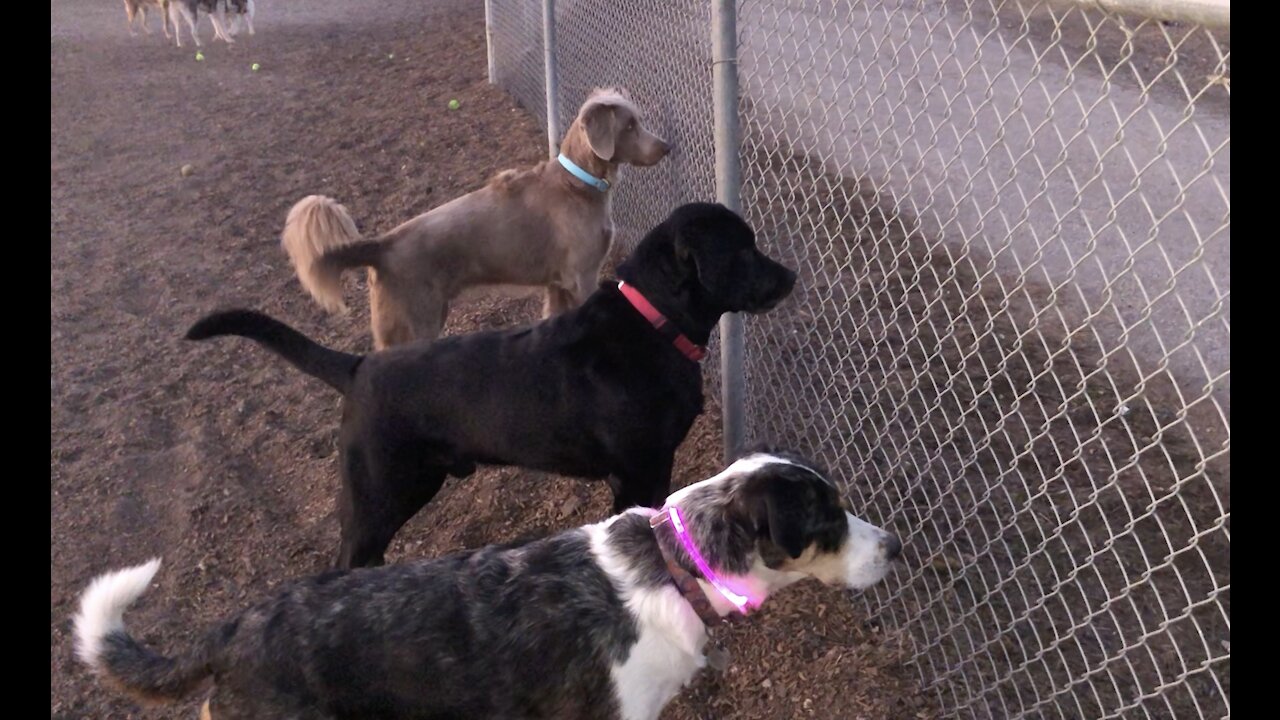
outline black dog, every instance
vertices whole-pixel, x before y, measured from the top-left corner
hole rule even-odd
[[[401,346],[363,357],[326,349],[268,316],[244,310],[212,314],[193,326],[186,337],[197,340],[228,334],[252,338],[345,395],[339,443],[343,483],[339,504],[342,539],[337,565],[350,567],[381,564],[386,547],[397,530],[435,495],[448,475],[467,477],[478,464],[510,465],[589,478],[610,478],[615,513],[633,505],[659,506],[668,493],[674,453],[703,407],[702,378],[696,360],[720,316],[728,311],[764,312],[790,294],[796,275],[756,250],[753,230],[733,212],[716,204],[691,204],[680,207],[649,233],[617,271],[623,283],[605,283],[579,308],[526,329],[475,334]]]

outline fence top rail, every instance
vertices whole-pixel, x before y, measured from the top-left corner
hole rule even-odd
[[[1150,19],[1186,22],[1216,28],[1230,29],[1230,0],[1059,0],[1064,3],[1121,14],[1132,15]]]

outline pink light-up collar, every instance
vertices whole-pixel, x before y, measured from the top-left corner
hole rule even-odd
[[[665,511],[672,525],[675,534],[705,580],[715,588],[720,594],[743,614],[748,613],[751,608],[751,599],[735,592],[728,588],[711,568],[698,550],[685,524],[678,506],[668,506]]]

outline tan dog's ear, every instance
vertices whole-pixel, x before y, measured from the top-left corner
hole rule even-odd
[[[604,161],[609,162],[613,160],[617,135],[616,106],[604,104],[597,104],[588,109],[584,118],[584,124],[589,145],[594,153]]]

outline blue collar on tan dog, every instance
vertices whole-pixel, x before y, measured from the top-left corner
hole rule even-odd
[[[568,172],[583,182],[601,192],[606,192],[610,189],[610,184],[607,180],[595,177],[577,165],[563,154],[559,154],[557,159],[561,166],[565,168]]]

